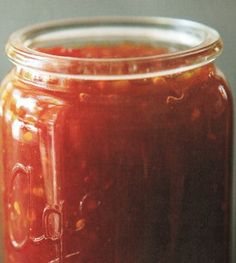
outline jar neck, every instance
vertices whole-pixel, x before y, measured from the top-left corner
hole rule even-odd
[[[47,72],[30,71],[28,68],[14,67],[11,77],[16,86],[24,87],[24,89],[28,89],[43,90],[53,92],[54,94],[59,93],[77,94],[82,92],[90,92],[91,88],[96,94],[106,94],[105,90],[110,91],[112,86],[121,89],[121,90],[128,85],[139,88],[144,86],[148,87],[153,86],[157,88],[165,87],[168,91],[169,86],[184,89],[192,85],[196,81],[203,84],[215,79],[220,73],[213,63],[208,63],[206,65],[189,70],[181,72],[175,74],[142,78],[128,79],[121,78],[119,79],[97,79],[97,80],[74,78],[70,75],[51,74]]]
[[[24,29],[13,34],[10,38],[6,47],[6,51],[9,58],[16,66],[17,71],[25,74],[17,74],[26,80],[32,75],[35,79],[45,79],[53,81],[56,79],[68,78],[82,80],[105,80],[138,79],[176,74],[189,70],[195,69],[210,63],[220,54],[222,47],[222,42],[218,33],[214,30],[201,24],[190,21],[166,18],[124,17],[112,18],[107,17],[103,18],[81,19],[48,23],[35,26]],[[123,41],[129,41],[135,43],[146,43],[167,48],[169,52],[162,54],[131,57],[89,58],[61,56],[43,53],[38,51],[38,48],[44,47],[63,46],[67,47],[80,46],[81,44],[92,43],[100,45],[104,42],[111,45]]]

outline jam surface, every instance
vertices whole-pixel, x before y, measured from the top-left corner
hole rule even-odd
[[[99,80],[87,80],[65,79],[58,84],[68,88],[65,93],[35,87],[11,76],[2,95],[2,120],[3,129],[4,163],[5,263],[22,263],[26,261],[32,263],[169,263],[229,263],[229,211],[231,159],[231,98],[227,85],[211,63],[202,67],[176,74],[159,77],[149,77],[141,79]],[[101,58],[145,56],[166,53],[165,49],[124,43],[113,47],[101,46],[90,46],[79,48],[66,48],[62,47],[40,48],[38,51],[60,56]]]
[[[60,46],[51,47],[47,48],[36,48],[37,51],[48,54],[53,55],[69,57],[78,58],[129,58],[151,56],[165,54],[171,52],[166,48],[162,48],[153,46],[146,44],[141,44],[129,42],[122,42],[115,44],[111,45],[109,44],[105,45],[97,44],[98,45],[93,44],[89,44],[76,48],[68,48]]]

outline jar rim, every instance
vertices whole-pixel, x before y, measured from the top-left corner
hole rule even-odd
[[[6,46],[6,52],[9,58],[14,64],[28,69],[46,72],[53,74],[72,75],[76,78],[91,79],[95,77],[107,79],[109,73],[86,73],[76,74],[69,72],[65,72],[65,67],[71,62],[81,63],[81,65],[113,65],[117,63],[129,63],[133,62],[137,63],[170,62],[168,68],[154,69],[147,75],[162,75],[171,74],[191,69],[202,66],[211,62],[220,54],[223,46],[222,41],[218,32],[212,28],[200,23],[189,20],[173,18],[159,17],[142,17],[144,16],[128,17],[124,16],[112,17],[106,16],[104,17],[76,18],[53,21],[29,26],[17,31],[11,35]],[[72,29],[82,29],[86,31],[89,28],[104,28],[107,26],[126,27],[128,24],[131,28],[139,25],[138,30],[141,25],[146,30],[151,29],[148,35],[150,39],[154,38],[159,31],[154,34],[154,30],[159,29],[166,30],[171,30],[170,35],[176,30],[177,34],[169,37],[175,37],[179,41],[189,41],[187,48],[168,53],[153,55],[133,57],[105,58],[88,58],[61,56],[43,53],[31,47],[35,44],[41,36],[47,37],[61,29],[65,32]],[[136,78],[140,72],[125,74],[129,78]],[[180,67],[176,68],[177,60],[184,62]],[[111,79],[121,78],[120,74],[119,76],[110,76]],[[148,72],[141,72],[142,78],[143,74]],[[56,64],[58,66],[48,66]]]

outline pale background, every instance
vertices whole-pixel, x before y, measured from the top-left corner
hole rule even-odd
[[[204,23],[218,30],[224,42],[224,50],[222,55],[217,59],[217,63],[225,74],[231,85],[234,97],[236,100],[236,0],[35,0],[0,0],[0,80],[7,72],[11,66],[4,53],[4,46],[10,34],[14,31],[27,25],[50,20],[75,17],[113,15],[164,16],[189,19]],[[233,236],[236,236],[236,208],[233,212]],[[236,153],[233,161],[236,165]],[[2,263],[1,254],[0,248],[0,263]],[[236,185],[236,180],[234,180],[234,185]],[[236,189],[234,195],[236,198]],[[236,256],[235,258],[233,262],[236,262]]]

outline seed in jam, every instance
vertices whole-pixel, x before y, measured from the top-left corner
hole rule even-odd
[[[76,223],[76,231],[80,231],[81,230],[85,227],[86,223],[86,220],[84,219],[79,219]]]

